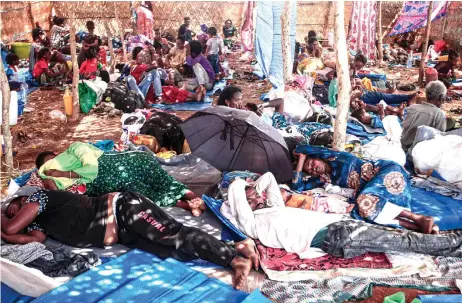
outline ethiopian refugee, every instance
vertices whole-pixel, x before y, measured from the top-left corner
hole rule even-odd
[[[205,56],[202,53],[202,44],[198,41],[195,40],[186,45],[187,51],[186,64],[192,68],[195,78],[189,81],[186,85],[186,89],[190,91],[197,91],[198,88],[202,88],[200,93],[205,93],[206,90],[212,89],[215,81],[215,73],[212,66]]]
[[[153,156],[145,152],[138,151],[118,152],[109,152],[105,153],[90,144],[77,142],[72,144],[66,151],[56,156],[53,152],[43,152],[38,155],[36,162],[40,177],[44,179],[48,189],[59,190],[65,189],[75,184],[87,184],[87,194],[96,196],[118,191],[134,191],[142,194],[161,206],[177,206],[190,210],[194,216],[199,216],[205,208],[203,200],[198,197],[183,184],[177,181],[164,170]]]
[[[448,56],[448,61],[443,62],[439,62],[434,68],[437,70],[438,74],[438,80],[442,82],[448,89],[452,84],[452,80],[456,79],[455,71],[454,70],[457,65],[458,65],[460,57],[458,53],[454,50],[450,50]]]
[[[182,260],[191,260],[197,257],[224,267],[232,267],[236,278],[235,287],[241,290],[244,286],[252,266],[251,258],[258,267],[258,258],[254,250],[246,245],[238,244],[235,249],[223,243],[205,232],[193,227],[187,227],[173,219],[151,200],[140,194],[131,192],[112,193],[97,197],[91,197],[60,191],[35,190],[29,187],[12,198],[2,203],[1,237],[9,243],[18,244],[24,244],[32,242],[42,242],[49,236],[66,244],[77,247],[102,247],[120,243],[132,248],[136,248],[150,252],[163,258],[172,257]],[[241,253],[248,257],[240,257]]]

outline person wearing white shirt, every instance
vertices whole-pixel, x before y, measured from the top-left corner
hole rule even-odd
[[[207,58],[208,60],[211,64],[214,70],[215,74],[219,74],[219,55],[221,55],[224,45],[223,41],[221,37],[217,36],[217,31],[215,27],[210,27],[208,30],[209,39],[207,41],[206,46],[207,44],[206,52]]]

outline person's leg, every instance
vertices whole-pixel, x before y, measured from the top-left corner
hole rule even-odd
[[[162,95],[162,87],[160,78],[159,74],[157,70],[151,70],[140,83],[139,85],[138,85],[145,98],[151,85],[152,84],[154,88],[156,98]]]
[[[351,258],[358,256],[367,252],[388,252],[392,251],[401,252],[412,252],[439,256],[462,257],[462,231],[458,231],[445,235],[430,235],[407,230],[397,229],[393,229],[372,225],[364,222],[351,220],[338,222],[329,225],[329,229],[322,245],[322,249],[327,253],[336,257]]]
[[[202,66],[201,64],[197,63],[193,66],[193,71],[199,85],[203,85],[205,86],[210,83],[210,80],[208,75],[206,71]]]
[[[196,228],[186,227],[172,218],[153,202],[140,194],[130,192],[120,194],[117,209],[117,218],[125,234],[131,234],[131,236],[123,236],[119,238],[122,243],[129,239],[129,244],[133,247],[137,247],[137,238],[147,239],[156,245],[160,244],[202,259],[224,267],[232,267],[236,273],[236,284],[238,288],[245,282],[252,265],[250,259],[245,259],[238,256],[236,250],[226,245],[212,236]],[[143,246],[142,247],[146,248],[146,241],[142,240]],[[164,256],[167,251],[162,250]]]
[[[412,94],[411,95],[401,94],[389,94],[378,92],[369,91],[365,91],[361,97],[360,99],[366,103],[369,104],[373,104],[371,105],[377,104],[382,100],[386,102],[388,104],[400,104],[404,102],[409,102],[416,95]]]
[[[130,75],[126,77],[127,86],[129,90],[131,90],[135,92],[144,98],[143,92],[142,92],[138,86],[134,77]]]
[[[416,214],[406,210],[404,210],[399,214],[398,219],[400,226],[404,227],[408,229],[419,231],[423,233],[428,234],[432,233],[434,225],[434,220],[432,217]]]

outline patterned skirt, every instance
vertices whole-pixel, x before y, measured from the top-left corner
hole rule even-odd
[[[98,159],[98,176],[93,182],[87,185],[87,194],[92,195],[101,195],[113,192],[119,192],[130,191],[139,193],[145,196],[160,206],[174,206],[181,197],[183,197],[187,190],[186,186],[173,178],[161,167],[157,160],[147,153],[138,151],[127,151],[129,152],[106,153]]]

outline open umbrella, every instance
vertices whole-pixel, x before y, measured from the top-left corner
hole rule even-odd
[[[189,144],[192,153],[221,171],[244,170],[260,173],[272,172],[278,181],[287,181],[293,177],[293,170],[287,146],[281,134],[274,128],[263,121],[253,112],[229,108],[222,105],[197,112],[184,122],[180,126]]]

